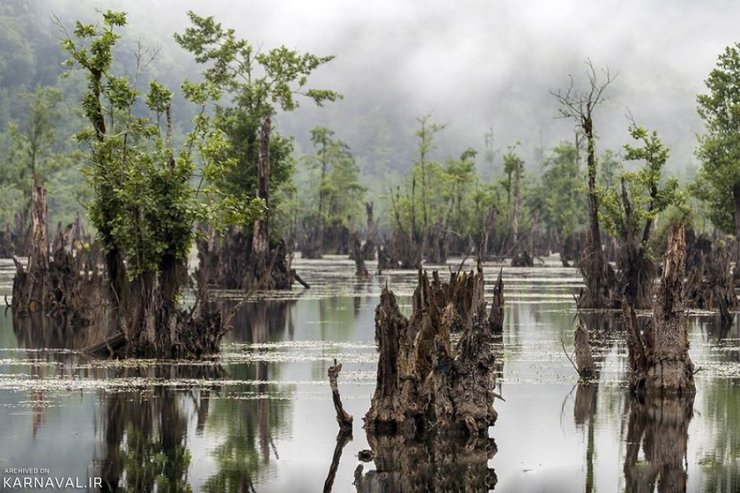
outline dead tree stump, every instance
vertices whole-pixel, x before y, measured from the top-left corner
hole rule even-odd
[[[623,309],[627,334],[630,374],[630,390],[639,396],[647,399],[652,397],[665,398],[687,396],[693,396],[695,392],[693,373],[694,366],[688,354],[688,345],[683,282],[685,247],[683,226],[679,224],[673,227],[664,259],[663,274],[658,290],[658,294],[653,306],[654,312],[652,326],[643,332],[638,330],[634,313],[631,307],[626,303]]]
[[[582,381],[588,381],[596,377],[596,372],[590,341],[589,332],[579,323],[577,326],[575,333],[575,350],[576,368]]]
[[[497,334],[501,334],[503,330],[504,314],[504,287],[502,277],[502,269],[500,269],[496,283],[494,284],[493,293],[493,299],[489,319],[489,324],[491,331]]]
[[[448,285],[440,284],[435,272],[435,283],[430,283],[427,274],[420,271],[418,285],[413,296],[413,311],[409,320],[400,313],[395,297],[386,287],[383,291],[376,312],[376,332],[380,354],[376,388],[369,410],[364,419],[368,433],[402,433],[407,436],[419,436],[434,429],[436,433],[479,436],[487,434],[488,427],[494,424],[497,414],[493,408],[496,367],[492,350],[493,338],[485,308],[483,271],[479,260],[477,271],[453,277]],[[450,341],[450,333],[455,324],[460,324],[463,333],[455,348]],[[470,300],[466,304],[459,300]]]

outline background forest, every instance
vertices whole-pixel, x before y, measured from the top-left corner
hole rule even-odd
[[[638,39],[629,33],[642,29],[642,15],[600,17],[600,8],[582,6],[582,14],[593,20],[586,30],[598,30],[600,25],[625,26],[624,37],[596,41],[588,54],[569,43],[579,34],[554,32],[544,19],[549,15],[568,16],[568,11],[529,13],[529,24],[542,26],[538,32],[517,32],[515,26],[525,7],[472,5],[465,8],[485,11],[488,24],[457,25],[452,17],[442,25],[442,10],[407,7],[352,14],[349,7],[293,6],[304,10],[304,26],[285,26],[278,13],[259,2],[239,17],[222,4],[203,6],[164,1],[145,7],[134,2],[28,2],[8,0],[0,8],[0,220],[10,226],[30,201],[32,173],[48,188],[51,223],[68,222],[86,209],[91,193],[81,173],[83,148],[73,138],[84,122],[80,102],[85,86],[83,74],[62,68],[66,57],[58,44],[73,21],[96,22],[97,10],[111,7],[129,11],[129,23],[116,50],[115,70],[136,76],[135,85],[142,93],[155,78],[173,94],[174,141],[184,142],[198,108],[188,103],[178,88],[185,79],[200,80],[201,66],[171,36],[187,27],[186,9],[214,17],[262,50],[284,45],[321,56],[337,56],[315,70],[310,83],[336,91],[344,97],[321,107],[306,103],[277,113],[275,127],[284,140],[282,164],[272,179],[273,236],[289,238],[291,248],[322,253],[350,253],[350,234],[367,229],[366,205],[373,204],[373,219],[382,239],[395,230],[432,244],[442,232],[451,254],[469,253],[485,239],[487,254],[513,255],[519,243],[529,241],[528,251],[540,252],[533,242],[556,246],[586,226],[586,140],[571,120],[558,118],[560,107],[552,93],[569,86],[587,84],[587,57],[591,57],[597,76],[607,66],[615,76],[595,117],[599,192],[606,205],[601,211],[608,233],[618,237],[619,181],[625,171],[639,194],[641,161],[622,146],[635,143],[629,131],[633,123],[658,132],[669,153],[656,179],[665,184],[665,175],[675,176],[681,186],[680,198],[664,205],[673,216],[690,210],[695,230],[711,230],[714,225],[732,233],[732,213],[724,199],[705,186],[696,186],[696,172],[707,153],[696,152],[697,136],[706,130],[696,110],[696,95],[707,91],[703,83],[724,47],[731,44],[724,25],[698,36],[699,26],[678,19],[672,10],[663,12],[665,27],[675,22],[676,39]],[[680,37],[691,52],[667,46]],[[414,43],[418,37],[434,41],[423,46]]]

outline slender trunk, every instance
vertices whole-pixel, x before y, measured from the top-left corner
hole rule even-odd
[[[259,152],[257,164],[258,170],[258,184],[257,197],[263,200],[266,212],[264,218],[260,218],[254,223],[252,248],[255,255],[265,257],[265,262],[269,249],[269,219],[270,215],[269,202],[269,184],[270,170],[269,147],[271,128],[271,120],[268,115],[264,121],[260,132],[259,143]]]

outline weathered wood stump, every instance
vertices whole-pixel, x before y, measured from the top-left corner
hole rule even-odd
[[[693,396],[695,392],[693,373],[694,366],[689,357],[683,281],[685,247],[683,227],[677,224],[672,230],[663,263],[663,275],[653,307],[654,312],[652,325],[642,331],[638,330],[633,308],[624,302],[623,311],[627,335],[631,391],[640,397],[647,399]]]
[[[576,369],[579,374],[581,381],[588,381],[595,378],[597,375],[591,348],[589,332],[579,322],[575,332],[575,347]]]
[[[496,283],[494,284],[493,293],[493,299],[489,319],[489,324],[490,328],[494,333],[501,334],[503,330],[504,314],[504,286],[502,278],[502,269],[500,269]]]
[[[419,272],[418,285],[413,296],[413,313],[408,319],[400,313],[395,297],[387,288],[382,291],[375,318],[380,357],[378,365],[377,383],[370,409],[364,419],[369,434],[385,433],[421,436],[429,432],[466,436],[486,435],[489,427],[494,424],[497,414],[493,407],[495,380],[495,358],[492,351],[493,338],[485,308],[483,271],[479,260],[476,272],[453,276],[449,285],[440,284],[435,272],[435,282],[431,284],[426,273]],[[451,346],[450,333],[455,325],[461,325],[462,335],[456,347]]]

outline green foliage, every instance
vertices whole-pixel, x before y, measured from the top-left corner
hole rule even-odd
[[[145,98],[148,110],[156,115],[136,116],[133,110],[141,95],[126,76],[116,76],[112,74],[113,50],[119,37],[114,28],[126,25],[125,13],[105,12],[102,27],[77,22],[73,35],[61,43],[70,56],[68,65],[81,67],[87,73],[88,89],[82,100],[84,112],[92,126],[78,133],[78,139],[90,147],[89,165],[84,169],[95,193],[89,209],[91,221],[101,234],[105,248],[121,251],[127,263],[129,275],[134,278],[146,273],[157,272],[166,256],[182,259],[187,257],[193,238],[193,221],[205,217],[205,211],[195,198],[195,192],[189,184],[194,168],[190,144],[177,154],[155,116],[168,110],[172,93],[157,83],[152,83]],[[190,136],[191,142],[205,131],[197,124]]]
[[[577,158],[578,153],[576,147],[568,142],[561,142],[552,149],[549,156],[545,160],[539,188],[535,191],[535,195],[540,198],[541,202],[543,222],[548,229],[552,228],[564,237],[576,231],[582,225],[586,223],[586,201],[584,179],[578,165]]]
[[[697,154],[702,163],[693,191],[696,196],[708,204],[710,218],[714,224],[726,232],[739,233],[735,230],[733,190],[740,188],[740,43],[727,47],[719,57],[717,67],[712,70],[705,82],[708,92],[697,97],[699,115],[704,121],[707,133],[699,138]]]
[[[318,67],[332,60],[332,56],[321,57],[310,54],[302,54],[281,46],[263,53],[247,41],[237,38],[233,29],[225,29],[211,17],[201,17],[189,11],[192,26],[175,36],[176,41],[195,56],[196,62],[207,65],[203,72],[204,80],[215,89],[213,98],[220,101],[220,91],[230,95],[229,103],[217,103],[213,120],[216,132],[212,137],[215,142],[204,149],[207,164],[204,173],[211,185],[208,189],[210,196],[223,202],[225,208],[254,210],[252,197],[257,188],[257,162],[259,151],[259,133],[266,118],[275,115],[278,110],[292,111],[299,107],[299,96],[307,98],[318,105],[337,100],[341,96],[334,91],[308,87],[308,78]],[[270,190],[277,191],[289,181],[293,171],[292,141],[273,131],[270,140]],[[245,225],[254,220],[249,215],[237,214],[223,219],[237,225]]]
[[[599,194],[602,202],[601,217],[609,233],[624,240],[630,240],[630,231],[636,232],[643,227],[649,235],[650,227],[658,215],[670,206],[683,207],[686,203],[686,198],[683,192],[679,190],[678,181],[674,178],[669,178],[662,183],[662,171],[668,159],[669,151],[662,143],[656,131],[650,132],[633,124],[629,130],[631,136],[640,144],[639,146],[625,145],[625,159],[629,161],[643,161],[643,167],[636,171],[625,171],[621,174],[619,186],[599,187]],[[643,235],[641,242],[650,240]]]

